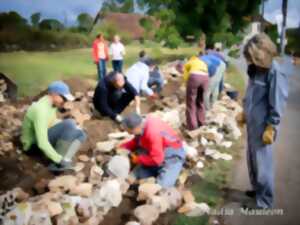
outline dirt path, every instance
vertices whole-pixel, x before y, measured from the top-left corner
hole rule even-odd
[[[292,72],[294,76],[290,77],[290,92],[286,110],[282,121],[280,135],[274,150],[274,158],[276,167],[275,180],[275,204],[274,209],[283,209],[283,215],[263,216],[248,216],[240,214],[240,202],[246,199],[242,196],[242,191],[250,188],[246,163],[245,150],[242,151],[240,160],[239,158],[236,163],[233,173],[231,188],[228,193],[226,208],[234,209],[234,215],[224,217],[224,224],[229,225],[268,224],[277,225],[294,225],[299,224],[300,219],[300,215],[299,211],[300,205],[299,197],[300,193],[300,178],[299,174],[300,168],[299,146],[298,144],[300,121],[299,117],[300,103],[300,68],[292,68],[292,66],[285,61],[284,69]]]

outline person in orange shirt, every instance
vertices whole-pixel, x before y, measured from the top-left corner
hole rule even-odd
[[[109,53],[108,46],[105,39],[104,38],[103,34],[99,33],[101,34],[98,34],[94,42],[93,43],[93,58],[94,62],[97,66],[98,76],[99,81],[101,81],[106,75],[106,61],[110,60],[109,59]]]

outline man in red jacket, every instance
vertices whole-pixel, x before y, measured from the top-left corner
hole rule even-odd
[[[181,140],[173,129],[169,125],[158,118],[152,116],[148,116],[143,120],[137,113],[133,113],[123,119],[122,124],[129,133],[136,136],[128,142],[121,145],[121,147],[131,151],[131,162],[139,166],[133,171],[137,179],[141,179],[149,177],[156,177],[157,183],[164,187],[169,187],[174,186],[185,161],[185,152]]]
[[[103,79],[106,75],[106,61],[110,60],[109,59],[109,53],[107,44],[104,38],[103,34],[99,33],[101,34],[98,34],[94,42],[93,43],[93,58],[94,62],[97,66],[98,76],[99,81]]]

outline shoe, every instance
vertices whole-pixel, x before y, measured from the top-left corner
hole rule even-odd
[[[246,192],[245,190],[245,195],[251,198],[255,198],[256,196],[256,191],[251,190],[247,190]]]
[[[61,172],[71,170],[73,170],[73,168],[70,162],[70,164],[60,164],[52,163],[48,166],[48,170],[52,172]]]
[[[257,206],[256,201],[254,199],[250,199],[252,200],[249,200],[242,202],[242,208],[245,210],[262,209],[264,208]]]

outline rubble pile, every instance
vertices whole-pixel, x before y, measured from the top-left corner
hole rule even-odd
[[[3,102],[7,101],[5,100],[6,98],[5,93],[7,90],[7,85],[4,79],[0,79],[0,103]]]
[[[8,105],[5,105],[1,106],[0,111],[0,156],[3,156],[8,154],[12,151],[16,151],[16,147],[14,145],[14,141],[18,139],[20,137],[21,131],[22,119],[27,107],[26,105],[21,107],[16,108],[15,106],[6,104]]]
[[[130,172],[130,162],[127,151],[116,148],[122,141],[131,137],[128,133],[118,130],[108,134],[107,140],[99,140],[89,152],[80,152],[77,156],[77,161],[71,174],[58,176],[47,183],[48,192],[27,198],[20,202],[11,203],[0,216],[4,225],[13,224],[28,225],[32,224],[47,225],[55,224],[60,225],[76,224],[89,225],[99,225],[106,215],[112,208],[119,207],[124,197],[129,191],[130,185],[137,185],[137,189],[132,195],[136,200],[138,204],[131,214],[131,218],[123,223],[130,225],[149,225],[154,224],[161,214],[174,210],[187,216],[200,216],[209,213],[210,207],[204,202],[196,202],[194,196],[185,186],[186,180],[194,174],[200,175],[203,168],[212,160],[232,160],[230,149],[234,141],[242,135],[234,118],[242,110],[238,103],[224,95],[207,113],[207,124],[196,130],[190,131],[185,131],[185,106],[183,102],[184,88],[179,88],[172,96],[168,96],[157,103],[157,111],[152,113],[167,122],[185,138],[184,146],[187,156],[187,161],[178,181],[178,185],[172,188],[164,189],[156,183],[154,178],[136,181]],[[1,129],[6,131],[1,133],[0,143],[1,147],[0,153],[14,149],[10,138],[19,135],[21,123],[20,117],[13,117],[17,109],[8,105],[0,108],[1,118]],[[84,123],[92,118],[92,92],[83,93],[75,92],[76,101],[65,105],[66,115],[73,117],[81,127],[85,128]],[[174,79],[181,79],[175,68],[176,62],[162,69],[166,75],[167,80]],[[26,107],[17,110],[24,112]]]

